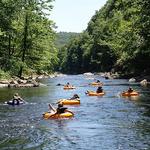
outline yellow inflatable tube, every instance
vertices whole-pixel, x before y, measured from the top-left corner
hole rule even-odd
[[[120,94],[123,96],[129,96],[127,97],[134,96],[138,96],[139,94],[139,93],[135,91],[131,92],[127,92],[127,91]]]
[[[80,104],[80,99],[71,99],[73,100],[67,99],[60,99],[58,103],[62,103],[64,105],[76,105]]]
[[[101,96],[105,95],[105,92],[97,93],[93,91],[88,91],[86,94],[89,96]]]
[[[44,119],[53,119],[66,118],[70,118],[74,116],[73,112],[65,110],[67,111],[65,113],[59,114],[47,112],[43,114]]]

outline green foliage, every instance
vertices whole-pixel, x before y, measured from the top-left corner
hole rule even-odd
[[[111,69],[125,73],[125,74],[134,73],[140,74],[142,70],[150,74],[150,62],[149,64],[150,56],[150,2],[146,0],[134,0],[136,1],[128,0],[108,0],[104,7],[99,10],[95,14],[91,19],[86,30],[77,38],[71,41],[65,48],[67,52],[62,65],[62,70],[67,71],[70,73],[76,72],[77,73],[87,71],[110,71]]]
[[[49,15],[52,8],[51,3],[52,0],[45,1],[41,0],[33,1],[35,0],[15,0],[17,1],[11,0],[4,0],[0,2],[0,65],[1,69],[5,71],[9,71],[13,75],[17,75],[21,76],[24,73],[30,72],[32,70],[36,72],[44,71],[49,72],[53,71],[58,62],[57,53],[54,43],[55,37],[55,33],[53,29],[54,24],[53,21],[49,20],[47,16]]]
[[[79,36],[79,33],[71,32],[58,32],[57,34],[56,32],[56,37],[55,44],[59,49],[66,45],[66,43],[67,45],[69,41],[74,38]]]
[[[4,72],[4,71],[0,69],[0,79],[10,79],[10,76],[8,72]]]
[[[66,61],[65,59],[67,51],[66,48],[65,44],[66,46],[69,42],[70,41],[75,38],[79,36],[80,35],[79,33],[69,32],[60,32],[56,34],[55,44],[58,50],[58,55],[57,55],[59,59],[57,63],[57,67],[54,69],[58,70],[67,70],[66,66],[65,65]],[[63,69],[62,68],[63,66]]]

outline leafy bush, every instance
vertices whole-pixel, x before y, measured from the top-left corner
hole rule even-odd
[[[0,79],[9,79],[10,77],[9,73],[8,72],[4,72],[4,71],[0,69]]]

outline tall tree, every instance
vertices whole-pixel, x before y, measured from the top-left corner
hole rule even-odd
[[[8,71],[12,74],[22,76],[23,73],[29,73],[33,71],[37,72],[46,71],[53,71],[58,61],[57,55],[57,51],[54,44],[55,33],[53,30],[54,25],[53,21],[49,20],[48,17],[50,14],[52,8],[51,4],[52,0],[22,0],[4,0],[0,2],[0,20],[1,18],[0,27],[0,65],[3,70]]]

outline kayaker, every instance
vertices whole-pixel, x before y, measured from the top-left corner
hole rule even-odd
[[[61,103],[59,103],[57,109],[56,109],[50,104],[49,103],[50,112],[52,110],[54,114],[59,114],[64,113],[67,108],[68,107],[63,107],[63,104]]]
[[[66,85],[64,86],[69,87],[71,86],[69,82],[68,81]]]
[[[96,93],[102,93],[103,91],[102,87],[100,86],[99,86],[96,91]]]
[[[80,97],[79,98],[78,94],[74,94],[73,97],[70,98],[70,100],[79,99]]]
[[[68,107],[63,107],[63,104],[61,103],[59,103],[57,109],[56,114],[59,114],[64,113],[67,108]]]
[[[130,86],[127,92],[129,93],[132,93],[134,91]]]
[[[100,80],[97,80],[96,83],[100,83]]]
[[[19,105],[21,103],[19,102],[24,102],[24,100],[20,97],[18,93],[15,93],[13,97],[12,103],[15,104]]]

